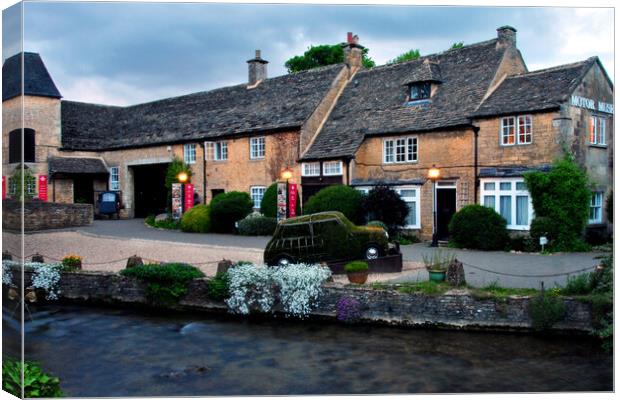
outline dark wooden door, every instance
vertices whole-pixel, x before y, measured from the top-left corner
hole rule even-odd
[[[437,198],[437,232],[439,240],[444,240],[448,239],[449,235],[448,225],[452,217],[456,211],[456,188],[437,188],[436,192]]]

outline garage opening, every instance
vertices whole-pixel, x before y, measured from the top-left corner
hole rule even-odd
[[[167,191],[165,184],[166,173],[169,163],[163,163],[159,164],[150,164],[146,165],[132,166],[134,185],[134,216],[137,218],[144,218],[150,215],[157,215],[166,212],[167,206]]]

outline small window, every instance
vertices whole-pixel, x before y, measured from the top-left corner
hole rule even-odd
[[[589,215],[589,223],[593,224],[602,223],[602,208],[603,192],[593,192],[591,199]]]
[[[119,169],[118,165],[110,168],[110,180],[109,184],[110,190],[120,190]]]
[[[415,101],[429,99],[431,92],[431,86],[430,82],[422,82],[418,83],[412,84],[408,87],[410,88],[410,101]]]
[[[194,164],[196,161],[196,145],[194,144],[185,144],[184,147],[184,159],[185,163],[190,164]]]
[[[502,118],[502,123],[501,134],[502,136],[501,141],[502,145],[515,145],[515,117],[508,117],[506,118]]]
[[[9,163],[19,163],[22,159],[22,130],[20,129],[9,132]],[[24,162],[35,162],[35,131],[27,128],[23,130],[23,148]]]
[[[597,145],[606,145],[606,120],[604,117],[596,116],[592,116],[590,119],[590,143]]]
[[[501,128],[500,132],[501,138],[501,144],[504,146],[509,146],[517,144],[522,145],[531,144],[533,135],[532,130],[532,115],[521,115],[514,117],[505,117],[501,119]]]
[[[420,225],[419,220],[420,220],[419,209],[418,188],[414,187],[401,187],[393,189],[399,194],[401,198],[407,205],[409,209],[409,212],[406,218],[404,227],[408,229],[419,229]]]
[[[250,159],[261,159],[265,157],[265,137],[254,137],[250,139]]]
[[[325,176],[329,176],[342,175],[342,161],[328,161],[323,163],[323,173]]]
[[[252,187],[251,188],[251,196],[253,203],[254,210],[255,209],[259,209],[261,208],[261,204],[266,188],[263,186],[254,186]]]
[[[302,166],[302,176],[320,176],[320,163],[318,162],[313,162],[311,163],[303,163]]]
[[[207,157],[207,160],[214,161],[224,161],[228,159],[227,141],[221,141],[219,142],[205,142],[205,149]]]
[[[389,139],[384,140],[384,163],[388,164],[391,163],[398,163],[417,162],[417,137],[405,137],[407,138]]]
[[[528,144],[532,143],[532,117],[529,115],[525,115],[523,116],[519,116],[517,120],[518,120],[518,144]]]

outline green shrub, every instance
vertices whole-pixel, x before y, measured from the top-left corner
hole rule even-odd
[[[363,210],[370,219],[375,219],[384,222],[389,229],[386,229],[392,236],[398,228],[404,225],[410,210],[406,203],[396,191],[386,186],[381,185],[373,188],[363,199],[362,206]]]
[[[452,244],[456,247],[485,250],[496,250],[504,248],[509,239],[506,227],[506,220],[491,208],[473,204],[465,206],[453,216],[449,224],[449,229],[452,239]]]
[[[530,300],[529,311],[533,327],[538,330],[544,330],[552,328],[554,324],[562,319],[565,313],[565,306],[563,301],[558,297],[547,294],[543,292]]]
[[[180,229],[180,220],[174,220],[169,214],[166,219],[158,221],[155,220],[155,216],[148,216],[145,220],[146,224],[155,228],[163,229],[176,230]]]
[[[213,300],[218,301],[222,301],[226,299],[229,295],[229,278],[227,273],[218,273],[215,277],[207,282],[207,289],[208,287],[207,297]]]
[[[209,233],[211,226],[210,206],[202,204],[203,205],[196,205],[186,212],[183,215],[180,222],[180,229],[185,232]]]
[[[562,295],[583,295],[588,294],[592,292],[592,284],[591,275],[588,273],[569,277],[567,283],[564,287],[559,290]]]
[[[366,226],[375,227],[379,227],[385,230],[386,231],[388,231],[388,227],[384,222],[376,220],[372,220],[367,223]]]
[[[551,239],[548,246],[550,251],[583,251],[590,248],[581,239],[585,229],[589,215],[589,207],[592,195],[589,186],[588,178],[585,172],[574,162],[570,156],[566,156],[556,161],[549,172],[533,172],[525,174],[524,179],[531,197],[532,204],[537,218],[544,217],[549,218],[543,226]]]
[[[152,303],[158,305],[167,305],[177,303],[187,292],[187,284],[193,279],[205,276],[201,271],[191,265],[180,263],[171,263],[169,264],[146,264],[134,267],[130,269],[125,269],[120,272],[121,275],[135,278],[144,282],[148,285],[146,292],[148,300]]]
[[[531,236],[518,236],[509,238],[509,248],[506,250],[512,250],[520,252],[538,252],[540,248],[539,241]]]
[[[364,272],[368,271],[369,267],[368,268],[368,263],[363,261],[352,261],[354,262],[350,262],[345,265],[345,272],[348,273]]]
[[[277,183],[272,183],[266,190],[261,201],[260,211],[264,216],[272,218],[277,218]],[[296,206],[296,215],[298,216],[302,214],[300,201],[297,201]]]
[[[211,228],[214,232],[227,233],[234,232],[236,222],[242,219],[252,212],[253,204],[249,194],[245,192],[232,191],[217,195],[210,203]]]
[[[277,220],[271,217],[250,215],[238,222],[238,232],[240,235],[249,236],[273,235],[277,224]]]
[[[420,239],[415,234],[411,234],[403,232],[400,232],[395,236],[394,241],[398,242],[401,245],[408,245],[421,242],[420,241]]]
[[[60,388],[60,381],[58,377],[51,376],[43,371],[37,363],[30,361],[23,363],[19,360],[9,357],[5,357],[2,362],[2,389],[20,398],[22,397],[22,382],[21,378],[23,365],[24,382],[23,393],[25,398],[48,397],[60,397],[64,395]]]
[[[552,219],[548,217],[536,217],[531,221],[530,228],[530,235],[534,240],[539,241],[540,236],[544,236],[548,239],[549,243],[553,240],[557,233],[556,230],[555,225]]]
[[[351,221],[355,223],[361,223],[363,219],[362,205],[363,195],[360,191],[344,185],[334,185],[323,189],[314,195],[310,197],[304,205],[304,215],[327,211],[337,211],[341,212]]]

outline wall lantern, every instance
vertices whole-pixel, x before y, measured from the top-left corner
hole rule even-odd
[[[177,177],[177,178],[180,183],[184,183],[187,182],[188,178],[188,174],[184,172],[180,172]]]
[[[431,167],[428,171],[428,177],[430,180],[435,181],[439,178],[440,174],[440,170],[433,164],[432,169]]]
[[[286,167],[281,173],[281,179],[284,180],[288,181],[289,180],[293,177],[293,172],[290,168]]]
[[[437,209],[436,190],[435,185],[437,180],[440,176],[440,170],[433,164],[432,168],[428,169],[428,178],[432,181],[433,185],[432,189],[433,201],[433,231],[431,247],[438,247],[437,222]]]

